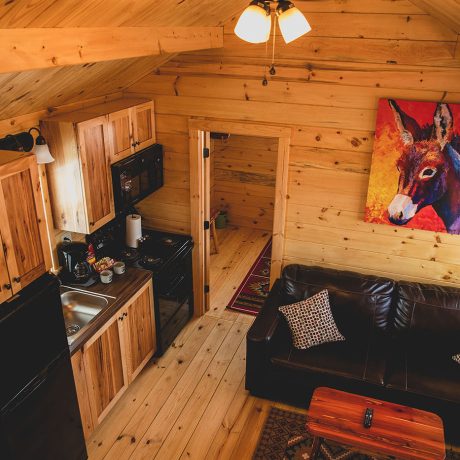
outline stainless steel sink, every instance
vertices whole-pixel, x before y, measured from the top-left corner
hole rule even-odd
[[[108,304],[107,298],[98,295],[74,290],[70,290],[61,294],[61,299],[67,335],[69,344],[70,344],[82,333],[84,329]]]

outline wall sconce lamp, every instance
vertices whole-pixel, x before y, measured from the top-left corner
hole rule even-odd
[[[46,164],[55,161],[50,152],[45,139],[38,128],[32,126],[28,131],[15,134],[9,134],[0,140],[0,150],[8,150],[28,152],[34,148],[34,153],[36,157],[37,164]],[[36,137],[35,142],[31,132],[35,130],[38,132],[38,136]]]

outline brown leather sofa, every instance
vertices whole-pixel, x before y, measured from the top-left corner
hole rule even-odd
[[[399,282],[389,279],[343,271],[298,265],[289,265],[283,271],[281,279],[276,281],[263,308],[247,334],[247,359],[246,388],[254,395],[270,399],[282,400],[306,407],[313,391],[317,386],[327,386],[391,401],[435,412],[443,418],[448,440],[460,441],[460,365],[452,361],[452,355],[460,353],[460,289],[408,282]],[[291,335],[286,322],[277,308],[309,297],[324,289],[328,289],[332,312],[337,325],[347,341],[320,345],[306,350],[299,350],[292,347]]]

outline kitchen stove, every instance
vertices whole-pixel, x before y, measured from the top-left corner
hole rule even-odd
[[[108,256],[116,260],[123,261],[128,266],[149,270],[153,272],[154,294],[154,303],[157,341],[157,356],[161,356],[171,344],[179,332],[193,315],[193,297],[192,264],[191,254],[193,247],[193,241],[190,236],[167,233],[146,229],[141,230],[143,236],[138,248],[127,248],[124,243],[124,219],[120,218],[113,221],[87,237],[87,242],[92,243],[95,250],[97,259]]]

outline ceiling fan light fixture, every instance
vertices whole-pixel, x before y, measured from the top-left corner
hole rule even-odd
[[[271,25],[270,5],[268,1],[263,1],[253,0],[247,8],[242,13],[235,27],[234,31],[237,36],[243,40],[252,43],[263,43],[268,41],[270,35]]]
[[[292,1],[280,0],[276,9],[276,13],[278,17],[278,23],[284,40],[287,44],[293,41],[311,31],[311,27],[307,20],[301,11],[293,5]]]

